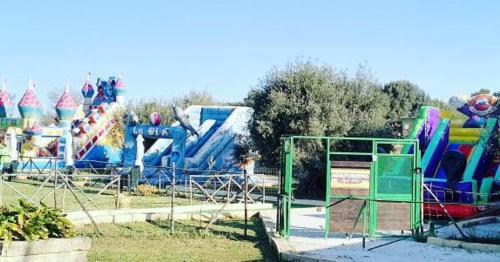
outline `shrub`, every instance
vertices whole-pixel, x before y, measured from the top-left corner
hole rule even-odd
[[[146,184],[142,184],[138,186],[137,187],[137,194],[141,196],[149,196],[154,194],[158,192],[158,188],[152,185]]]
[[[12,240],[23,240],[30,241],[39,239],[56,238],[68,238],[76,236],[76,231],[73,224],[57,209],[50,208],[43,204],[39,207],[31,203],[24,199],[19,199],[19,206],[1,207],[0,210],[0,237],[6,244],[10,244]]]

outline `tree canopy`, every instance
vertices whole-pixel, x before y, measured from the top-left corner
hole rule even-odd
[[[392,131],[387,124],[390,120],[395,120],[414,115],[420,105],[430,101],[428,95],[416,85],[404,80],[391,82],[381,87],[365,67],[361,66],[355,74],[351,76],[344,71],[336,71],[327,65],[318,65],[308,61],[299,61],[288,65],[283,69],[272,69],[250,92],[245,100],[245,104],[254,108],[254,115],[249,127],[255,145],[260,153],[265,164],[276,165],[278,160],[280,137],[290,135],[360,136],[365,135],[393,136]]]
[[[218,103],[211,94],[206,91],[190,91],[189,93],[183,96],[179,97],[175,97],[171,100],[167,100],[155,98],[147,100],[142,100],[130,101],[127,106],[129,111],[134,111],[137,115],[139,117],[139,121],[145,123],[149,123],[149,115],[153,112],[158,112],[162,117],[162,123],[167,125],[174,122],[172,106],[175,105],[179,106],[184,109],[191,105],[214,105]]]
[[[390,82],[384,85],[383,89],[384,93],[389,96],[390,106],[389,110],[388,119],[395,120],[399,120],[408,117],[413,116],[417,113],[419,106],[430,101],[429,96],[421,89],[416,85],[406,80],[399,80]]]
[[[404,80],[391,82],[385,85],[380,85],[366,68],[362,66],[351,76],[345,71],[337,71],[326,65],[319,65],[309,61],[298,61],[289,64],[283,69],[274,68],[251,90],[245,100],[245,104],[254,108],[254,114],[249,127],[254,146],[261,156],[262,164],[269,166],[277,166],[279,162],[280,138],[289,135],[336,136],[365,136],[392,137],[396,136],[395,127],[389,123],[402,118],[415,115],[420,105],[427,103],[437,103],[429,99],[428,95],[416,85]],[[324,151],[324,145],[318,142],[307,142],[297,146],[295,164],[306,179],[306,190],[311,191],[324,190],[321,179],[316,174],[324,174],[323,154],[317,154]]]

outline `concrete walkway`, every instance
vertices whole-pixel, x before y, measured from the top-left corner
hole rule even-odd
[[[292,228],[291,229],[291,236],[289,240],[282,239],[274,236],[274,229],[276,213],[267,211],[261,212],[268,233],[271,237],[272,243],[281,254],[282,260],[297,261],[368,261],[372,262],[381,261],[454,261],[479,261],[483,262],[496,261],[500,261],[500,253],[495,253],[468,251],[463,249],[442,247],[423,243],[416,242],[411,238],[369,251],[366,249],[395,240],[400,238],[379,238],[366,241],[366,248],[362,249],[362,240],[360,236],[355,236],[351,239],[347,239],[344,234],[329,234],[329,238],[324,239],[324,211],[320,212],[315,208],[304,208],[302,209],[293,209],[291,217]]]

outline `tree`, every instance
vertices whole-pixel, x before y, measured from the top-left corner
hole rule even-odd
[[[389,106],[388,98],[368,71],[362,66],[352,78],[344,72],[336,72],[326,65],[317,65],[309,61],[303,62],[289,63],[283,70],[272,69],[247,96],[244,103],[254,109],[254,114],[249,125],[250,132],[254,145],[259,152],[263,163],[270,166],[275,166],[279,165],[280,138],[287,135],[321,135],[333,136],[362,135],[373,130],[379,130],[384,128]],[[295,162],[302,175],[305,194],[322,192],[324,188],[324,158],[324,145],[319,142],[302,142],[297,147]]]
[[[179,106],[184,109],[191,105],[214,105],[219,104],[215,100],[211,94],[206,91],[192,91],[187,94],[183,96],[179,97],[175,97],[170,100],[159,99],[155,98],[146,100],[144,99],[129,102],[127,106],[128,109],[135,112],[139,118],[139,121],[143,123],[149,123],[149,118],[150,114],[154,112],[158,112],[162,117],[162,124],[168,125],[174,122],[172,106],[175,105]]]
[[[153,98],[148,100],[144,99],[132,101],[128,102],[127,106],[128,112],[133,111],[139,117],[139,122],[144,123],[149,123],[149,117],[152,112],[157,112],[161,115],[163,124],[171,124],[174,120],[173,115],[172,104],[169,102],[162,99]]]
[[[208,91],[204,90],[200,91],[190,90],[187,94],[181,97],[173,98],[172,100],[172,104],[178,105],[184,109],[192,105],[215,105],[219,104]]]
[[[416,115],[420,106],[423,104],[430,102],[429,96],[421,89],[416,85],[406,80],[401,80],[390,82],[384,86],[383,90],[389,97],[390,105],[390,109],[387,118],[392,120],[397,121],[403,118],[411,117]]]
[[[482,88],[478,91],[470,94],[472,95],[470,96],[473,96],[481,94],[489,94],[491,93],[490,89]]]

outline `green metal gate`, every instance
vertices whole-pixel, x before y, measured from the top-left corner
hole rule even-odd
[[[419,232],[421,225],[421,204],[422,194],[421,189],[422,177],[420,165],[420,153],[418,140],[408,139],[389,139],[345,137],[325,137],[294,136],[281,139],[281,163],[280,190],[278,199],[277,230],[280,235],[286,238],[290,237],[291,219],[290,215],[293,196],[292,188],[293,166],[295,143],[301,140],[319,140],[325,142],[326,146],[325,150],[326,158],[325,165],[326,169],[325,174],[326,183],[325,196],[325,237],[327,237],[330,230],[330,210],[336,203],[347,199],[362,200],[369,205],[363,205],[359,215],[363,214],[363,236],[365,231],[366,207],[370,210],[368,219],[369,227],[369,237],[375,237],[377,230],[377,220],[378,202],[393,202],[410,204],[410,228],[413,233]],[[350,156],[371,158],[370,167],[369,196],[339,195],[331,192],[331,160],[336,156]],[[344,152],[333,150],[331,145],[347,141],[356,141],[372,145],[369,150],[357,152]],[[397,146],[402,147],[399,153],[384,153],[378,148]],[[332,200],[337,201],[332,204]]]

